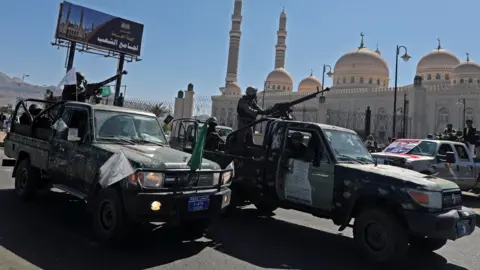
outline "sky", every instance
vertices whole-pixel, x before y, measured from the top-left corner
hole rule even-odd
[[[405,45],[412,57],[409,62],[399,62],[399,86],[412,83],[417,63],[424,54],[436,48],[437,38],[441,39],[442,47],[456,54],[461,61],[466,61],[465,53],[470,53],[471,60],[480,60],[480,39],[477,19],[480,1],[476,0],[447,1],[443,0],[408,0],[398,1],[372,0],[342,0],[330,1],[308,0],[243,0],[243,16],[238,75],[238,81],[243,90],[249,85],[262,87],[269,72],[273,70],[276,38],[279,17],[283,5],[287,14],[287,47],[285,67],[293,76],[295,88],[302,79],[310,74],[310,69],[320,79],[324,63],[334,67],[336,60],[345,53],[359,46],[361,32],[365,33],[365,45],[374,51],[377,45],[390,66],[390,86],[393,86],[396,45]],[[188,83],[194,83],[196,96],[220,95],[219,89],[225,82],[229,36],[234,0],[76,0],[70,2],[144,24],[141,61],[125,64],[128,73],[122,81],[127,87],[127,97],[164,101],[171,101],[179,90],[187,88]],[[54,36],[60,0],[18,0],[14,1],[3,1],[0,13],[1,36],[0,51],[0,71],[16,78],[28,73],[28,82],[41,85],[57,85],[65,73],[66,49],[51,46]],[[77,53],[74,66],[86,74],[88,81],[100,81],[113,75],[117,66],[117,60],[94,55]],[[331,85],[331,80],[326,78],[326,86]]]

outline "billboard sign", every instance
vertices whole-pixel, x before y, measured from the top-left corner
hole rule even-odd
[[[135,56],[140,56],[143,31],[144,25],[121,18],[113,16],[88,8],[65,1],[60,5],[60,9],[55,37],[61,39],[82,43],[90,46]]]

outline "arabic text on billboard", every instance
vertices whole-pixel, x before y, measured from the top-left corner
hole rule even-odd
[[[61,5],[58,23],[56,33],[56,38],[79,42],[103,49],[124,53],[131,55],[140,56],[143,31],[144,25],[117,17],[106,14],[92,9],[77,5],[64,1]]]

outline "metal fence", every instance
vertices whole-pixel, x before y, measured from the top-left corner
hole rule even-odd
[[[387,142],[388,138],[392,136],[393,124],[393,115],[381,114],[372,114],[369,108],[364,111],[347,111],[331,109],[327,109],[327,124],[343,127],[354,130],[364,139],[367,133],[372,134],[380,142]],[[227,100],[219,102],[212,102],[212,98],[208,96],[196,96],[194,102],[193,116],[212,115],[219,119],[220,124],[229,126],[236,128],[236,100]],[[175,110],[175,99],[160,101],[145,99],[126,99],[124,102],[124,107],[148,111],[154,111],[156,107],[160,107],[168,114],[173,114]],[[309,122],[317,122],[317,110],[315,107],[303,106],[295,106],[292,113],[295,120]],[[411,136],[411,129],[412,121],[410,117],[404,117],[399,113],[396,120],[396,137],[399,138],[403,137],[405,132],[405,137]],[[263,107],[268,107],[274,105],[266,101]],[[261,127],[256,130],[261,131]]]

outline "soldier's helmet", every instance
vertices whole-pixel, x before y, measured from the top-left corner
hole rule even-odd
[[[297,142],[302,142],[304,138],[303,134],[300,132],[294,132],[293,134],[292,132],[291,139],[292,141]]]
[[[42,108],[40,105],[34,103],[29,106],[28,111],[31,113],[29,114],[35,115],[41,112]]]
[[[246,96],[252,97],[257,95],[258,89],[252,86],[248,86],[250,87],[247,87],[246,92]]]
[[[217,126],[218,124],[217,118],[215,117],[211,117],[207,119],[206,123],[211,126],[214,125],[212,126]]]

